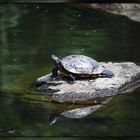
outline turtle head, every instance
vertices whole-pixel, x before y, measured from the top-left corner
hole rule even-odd
[[[59,112],[55,112],[51,114],[49,118],[49,121],[50,125],[54,125],[60,117],[60,113]]]
[[[56,67],[60,67],[62,65],[61,61],[57,56],[53,55],[52,54],[51,58]]]
[[[107,70],[105,70],[101,73],[101,77],[110,78],[114,77],[114,75],[112,71],[105,69]]]

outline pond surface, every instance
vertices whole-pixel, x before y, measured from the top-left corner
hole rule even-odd
[[[72,54],[82,54],[92,57],[98,61],[103,61],[107,62],[109,61],[116,62],[131,61],[140,64],[139,58],[140,52],[140,41],[139,37],[140,31],[140,23],[132,21],[124,16],[115,15],[101,11],[96,11],[91,9],[87,9],[76,7],[71,4],[2,4],[0,6],[0,76],[1,80],[0,85],[1,92],[0,97],[0,108],[1,112],[0,117],[0,136],[79,136],[96,136],[100,137],[109,136],[140,136],[140,106],[139,102],[140,96],[140,90],[138,89],[132,93],[115,97],[113,100],[101,109],[81,119],[69,119],[63,116],[54,125],[50,125],[49,118],[52,113],[56,110],[64,108],[64,106],[48,102],[42,102],[43,98],[31,90],[31,85],[36,79],[36,78],[51,72],[53,65],[50,60],[51,55],[54,54],[61,57]]]

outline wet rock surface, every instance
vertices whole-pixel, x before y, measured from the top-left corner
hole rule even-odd
[[[68,83],[66,79],[61,75],[60,75],[58,79],[54,80],[50,80],[50,78],[51,74],[46,75],[39,78],[38,78],[36,82],[37,86],[36,88],[43,94],[44,94],[50,97],[54,100],[60,102],[72,101],[71,102],[78,100],[84,100],[102,98],[107,97],[114,96],[121,93],[125,93],[131,91],[135,89],[135,87],[139,87],[140,83],[140,66],[136,65],[136,64],[131,62],[115,63],[110,62],[108,63],[102,62],[99,64],[113,72],[115,76],[111,78],[99,78],[93,79],[77,80],[72,84]]]

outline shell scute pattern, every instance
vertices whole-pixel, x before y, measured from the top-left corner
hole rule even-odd
[[[82,74],[87,73],[100,73],[100,71],[99,67],[100,67],[97,61],[87,56],[79,55],[69,55],[71,56],[67,56],[62,59],[62,62],[65,68],[66,69],[71,72],[76,73],[84,73]]]

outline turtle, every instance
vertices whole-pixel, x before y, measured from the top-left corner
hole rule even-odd
[[[69,78],[70,83],[74,83],[75,81],[75,79],[92,79],[100,77],[108,78],[112,78],[114,75],[112,71],[108,69],[103,68],[97,61],[90,57],[83,55],[70,55],[65,57],[61,59],[58,57],[54,55],[51,56],[51,57],[53,64],[54,62],[55,68],[52,70],[51,79],[56,79],[54,78],[58,77],[58,71],[63,75]]]

